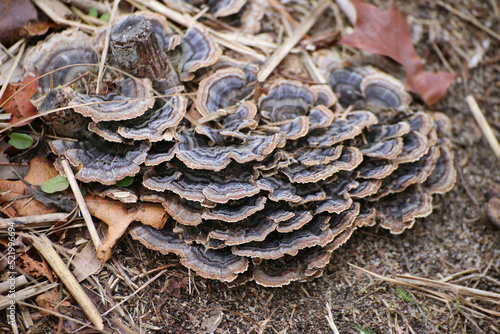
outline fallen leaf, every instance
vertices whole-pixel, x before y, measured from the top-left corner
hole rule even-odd
[[[73,274],[79,283],[86,278],[98,272],[102,266],[102,265],[98,258],[95,256],[96,252],[94,244],[88,241],[84,248],[79,252],[75,256],[73,261],[74,267]]]
[[[36,77],[26,76],[23,81],[13,83],[8,85],[4,94],[0,100],[0,106],[8,113],[12,114],[9,124],[13,125],[28,117],[36,115],[37,111],[36,107],[31,103],[30,98],[35,94],[37,87]],[[22,126],[27,124],[30,122],[24,122],[15,126]],[[26,87],[25,85],[29,83]]]
[[[51,21],[39,21],[35,22],[30,22],[28,25],[24,26],[22,31],[20,32],[21,36],[26,37],[40,36],[45,34],[51,28],[55,28],[53,29],[60,27],[59,25]]]
[[[357,17],[353,33],[342,38],[340,43],[364,50],[372,53],[386,56],[391,58],[402,65],[405,69],[407,74],[407,85],[409,90],[421,95],[427,105],[431,105],[437,102],[446,92],[453,81],[455,76],[453,73],[447,72],[430,73],[425,71],[418,55],[416,52],[411,40],[411,28],[402,14],[393,3],[387,11],[383,11],[374,6],[358,0],[352,0],[357,12]]]
[[[66,301],[61,302],[58,291],[54,288],[37,296],[35,300],[38,306],[45,309],[52,311],[56,311],[55,307],[58,306],[57,312],[61,312],[60,306],[67,306],[67,307],[71,306],[70,302],[66,300]],[[40,310],[40,314],[44,316],[48,316],[52,314],[43,310]]]
[[[27,253],[23,253],[18,257],[19,267],[32,276],[38,278],[43,276],[48,278],[50,282],[55,282],[55,277],[46,262],[42,262],[32,259]]]
[[[0,182],[0,204],[7,205],[13,202],[9,207],[16,211],[14,216],[20,216],[37,215],[57,212],[56,209],[47,207],[42,203],[32,198],[29,188],[20,180],[15,181],[5,180],[1,179]],[[33,185],[40,185],[44,182],[60,174],[58,172],[54,167],[51,161],[41,156],[37,156],[30,161],[30,171],[24,180]],[[20,198],[24,196],[26,198]]]
[[[0,43],[8,45],[15,43],[20,38],[19,34],[22,28],[31,21],[37,20],[37,12],[30,0],[2,0],[0,3],[0,11],[2,18],[0,21]]]
[[[139,221],[143,224],[151,226],[157,229],[161,229],[164,225],[169,217],[162,205],[151,203],[139,203],[134,205],[122,203],[118,201],[87,195],[85,199],[88,208],[91,215],[101,220],[108,225],[108,234],[103,244],[98,247],[97,256],[102,262],[108,261],[112,254],[112,249],[125,232],[130,224],[134,221]]]
[[[58,176],[44,182],[41,186],[41,190],[45,192],[46,193],[51,194],[56,192],[60,192],[66,190],[69,186],[69,182],[66,177],[62,175],[58,175]]]
[[[176,298],[181,298],[181,294],[182,290],[187,290],[188,288],[188,282],[184,274],[180,273],[179,274],[175,274],[168,278],[164,285],[165,287],[166,292],[170,295]]]

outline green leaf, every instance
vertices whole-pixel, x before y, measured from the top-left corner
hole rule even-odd
[[[126,187],[130,186],[133,182],[133,177],[125,177],[124,179],[120,180],[115,183],[115,186],[120,187]]]
[[[63,191],[67,189],[69,185],[69,183],[66,177],[61,175],[57,176],[44,182],[41,186],[41,190],[45,192],[46,193],[51,194],[57,192]]]
[[[33,143],[33,138],[30,136],[26,134],[22,133],[18,133],[14,132],[9,135],[11,139],[8,142],[9,144],[18,149],[26,149],[30,147]]]
[[[94,18],[98,18],[98,11],[95,7],[91,7],[89,10],[89,14],[88,15]]]
[[[373,334],[372,329],[371,331],[371,327],[370,330],[366,330],[359,326],[360,325],[354,324],[354,327],[362,332],[366,334]]]
[[[82,194],[82,196],[84,196],[85,197],[87,193],[87,190],[84,188],[80,188],[80,190]]]
[[[109,22],[110,18],[110,15],[106,13],[104,14],[100,17],[100,20],[107,22]]]

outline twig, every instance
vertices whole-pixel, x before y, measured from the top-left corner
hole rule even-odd
[[[71,273],[65,264],[52,246],[50,240],[44,235],[38,237],[31,235],[30,237],[33,241],[33,245],[46,260],[78,303],[89,319],[99,330],[103,330],[103,320],[98,310],[81,287],[76,279]]]
[[[497,33],[489,28],[485,26],[476,18],[471,15],[468,15],[454,8],[450,5],[438,0],[436,3],[440,6],[446,9],[452,13],[456,15],[474,25],[496,39],[500,41],[500,34]]]
[[[93,33],[97,28],[86,24],[79,23],[74,21],[68,20],[63,17],[55,10],[50,6],[54,5],[49,1],[45,0],[33,0],[34,3],[48,16],[55,22],[58,24],[63,24],[91,32]],[[64,7],[69,11],[65,5],[59,2],[60,6]]]
[[[491,128],[478,105],[475,99],[472,95],[468,95],[465,99],[478,124],[492,149],[497,157],[500,157],[500,144],[496,138]]]
[[[24,302],[18,301],[19,304],[25,306],[39,310],[41,310],[47,313],[55,315],[55,316],[63,318],[81,325],[87,325],[87,324],[81,321],[58,312],[53,311],[49,309],[40,307]],[[103,328],[96,328],[98,327],[91,326],[92,328],[97,329],[103,331]],[[108,333],[110,332],[106,332],[104,333]]]
[[[396,278],[410,284],[415,285],[425,286],[452,292],[456,294],[460,294],[465,295],[476,297],[485,297],[497,300],[497,303],[500,303],[500,293],[499,293],[461,286],[453,284],[417,277],[406,275],[396,275]]]
[[[327,301],[326,303],[327,315],[325,315],[326,319],[327,319],[328,323],[334,334],[340,334],[340,333],[334,322],[333,317],[331,310],[330,304]]]
[[[53,288],[58,286],[58,283],[53,283],[43,282],[32,286],[27,287],[19,291],[16,291],[14,300],[18,303],[21,300],[27,299],[38,295]],[[10,305],[11,299],[0,295],[0,311],[6,308]]]
[[[19,290],[19,288],[27,284],[28,282],[26,276],[22,275],[19,276],[15,277],[14,282],[15,280],[14,285],[17,291]],[[6,280],[6,281],[0,283],[0,294],[2,294],[6,292],[11,288],[11,284],[12,284],[10,280]]]
[[[329,4],[328,0],[323,0],[314,8],[306,19],[294,30],[293,34],[284,41],[284,42],[275,52],[269,59],[257,75],[257,81],[262,82],[267,78],[276,67],[290,51],[292,49],[317,21],[324,10],[328,8]]]
[[[16,223],[16,225],[21,225],[41,223],[54,222],[60,221],[65,219],[68,217],[68,213],[54,213],[50,214],[45,214],[29,216],[19,217],[14,218],[0,219],[0,230],[7,229],[11,223]]]
[[[114,2],[108,25],[105,36],[105,42],[101,57],[101,62],[99,68],[97,81],[96,86],[96,94],[99,94],[100,83],[102,79],[103,72],[106,61],[109,46],[109,42],[112,25],[113,25],[116,14],[118,10],[118,6],[120,2],[120,0],[114,0]],[[96,247],[97,249],[97,244]]]
[[[61,0],[62,2],[67,4],[72,5],[81,9],[88,11],[93,7],[99,12],[97,13],[103,14],[107,12],[107,10],[106,5],[99,1],[91,0]]]
[[[186,27],[189,27],[195,24],[201,25],[209,31],[217,42],[221,45],[228,48],[232,49],[238,52],[252,57],[260,61],[263,61],[267,58],[263,55],[255,52],[254,50],[234,41],[231,41],[223,37],[223,34],[221,34],[208,27],[204,26],[203,24],[199,23],[191,16],[186,13],[182,14],[164,5],[158,1],[148,0],[136,0],[136,2],[147,7],[155,12],[159,13],[165,16],[170,20],[179,24]]]
[[[344,13],[347,17],[351,24],[354,25],[355,23],[357,18],[357,14],[356,10],[354,6],[350,0],[336,0],[336,2],[338,6]]]
[[[6,61],[9,57],[12,58],[14,57],[14,53],[18,50],[19,50],[20,46],[25,43],[24,39],[21,39],[18,41],[8,49],[7,49],[2,45],[0,44],[1,45],[4,52],[4,54],[0,55],[0,65],[3,65],[4,61]]]
[[[465,270],[445,277],[444,276],[441,280],[440,278],[440,282],[447,282],[455,279],[459,276],[463,276],[462,275],[471,273],[476,272],[482,270],[479,268],[472,268]]]
[[[153,282],[167,271],[166,269],[165,269],[150,279],[140,287],[127,297],[121,301],[121,302],[109,309],[101,315],[105,316],[106,315],[116,308],[120,306],[131,298],[143,289],[150,285]]]
[[[23,43],[19,51],[17,56],[14,61],[11,68],[10,69],[5,78],[5,82],[0,90],[0,99],[1,99],[7,88],[9,82],[17,67],[24,52],[25,47],[27,43]]]
[[[78,204],[86,224],[90,234],[92,240],[96,249],[101,245],[100,239],[85,201],[79,188],[74,175],[68,161],[63,158],[61,162],[65,173],[71,187],[76,200]]]

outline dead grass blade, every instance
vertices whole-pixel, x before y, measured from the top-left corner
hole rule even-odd
[[[309,15],[293,32],[293,34],[286,39],[283,44],[278,47],[278,48],[261,69],[257,75],[257,81],[262,82],[267,78],[276,67],[290,51],[310,29],[317,21],[323,12],[329,5],[329,1],[323,0],[313,9]]]
[[[467,95],[465,99],[469,107],[479,126],[492,149],[497,157],[500,157],[500,144],[495,136],[493,131],[486,119],[483,113],[477,103],[475,99],[472,95]]]
[[[99,312],[95,306],[84,291],[83,289],[54,249],[50,240],[44,235],[37,237],[33,235],[27,236],[32,239],[34,246],[46,260],[64,284],[93,324],[98,330],[103,330],[103,319]]]
[[[390,283],[417,289],[424,292],[426,296],[442,302],[451,302],[455,301],[461,305],[458,310],[467,308],[468,311],[476,317],[484,317],[486,313],[491,316],[500,317],[500,312],[482,307],[460,296],[468,296],[478,300],[500,305],[500,294],[498,293],[482,290],[434,280],[406,275],[396,275],[396,278],[391,278],[378,274],[357,266],[353,264],[349,263],[349,265],[370,275]],[[434,290],[432,289],[442,290],[453,293],[453,295]]]

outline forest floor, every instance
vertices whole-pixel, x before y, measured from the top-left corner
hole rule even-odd
[[[306,283],[295,282],[282,288],[266,288],[251,282],[233,289],[220,282],[200,278],[181,266],[176,256],[164,256],[141,245],[128,235],[119,243],[114,253],[115,260],[95,276],[107,285],[114,285],[111,292],[124,297],[133,292],[123,281],[115,282],[118,270],[110,268],[118,263],[129,272],[148,272],[152,273],[133,282],[140,286],[166,267],[166,272],[122,306],[125,313],[113,312],[106,316],[106,328],[113,332],[136,332],[119,325],[133,318],[135,328],[141,328],[141,332],[170,333],[335,333],[335,327],[342,333],[500,333],[500,306],[464,293],[458,293],[452,288],[459,286],[500,293],[500,228],[493,225],[486,216],[485,205],[491,197],[500,196],[500,159],[494,155],[466,102],[466,96],[472,94],[499,139],[500,137],[500,39],[467,20],[473,17],[494,31],[500,31],[499,1],[445,0],[446,4],[428,0],[405,1],[395,0],[396,4],[413,28],[417,52],[425,61],[426,70],[450,70],[458,76],[446,95],[435,106],[427,107],[416,97],[412,107],[444,112],[452,121],[451,141],[458,171],[457,182],[452,191],[434,197],[434,212],[427,218],[417,220],[413,228],[398,236],[376,227],[356,231],[346,244],[335,252],[322,277]],[[361,268],[388,278],[397,279],[396,275],[408,275],[451,284],[447,292],[446,287],[426,285],[424,289],[392,283],[364,272]],[[401,66],[391,61],[357,55],[361,63],[376,63],[381,69],[401,78]],[[40,317],[32,332],[40,332],[53,327],[53,319]],[[85,315],[77,309],[68,313],[85,321]],[[381,8],[387,8],[388,1],[378,0],[371,2]],[[472,66],[473,57],[485,50],[478,63]],[[458,10],[464,17],[453,11]]]

